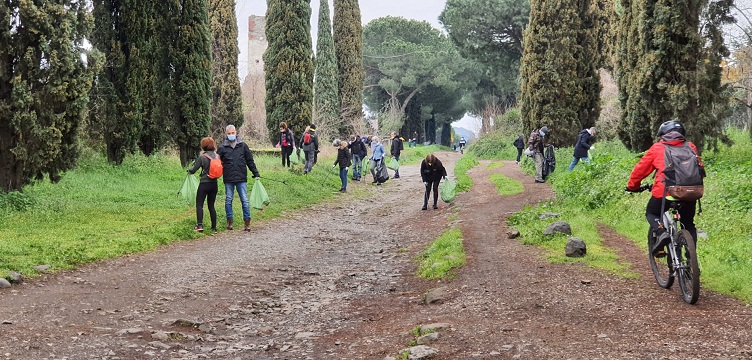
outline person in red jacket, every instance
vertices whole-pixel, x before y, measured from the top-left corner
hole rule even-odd
[[[662,202],[665,194],[664,173],[665,167],[664,160],[665,146],[683,146],[687,141],[684,136],[684,128],[678,120],[670,120],[661,125],[658,132],[660,140],[654,144],[650,148],[636,165],[631,173],[627,186],[627,191],[635,191],[639,189],[641,181],[655,171],[655,176],[650,198],[646,208],[646,218],[651,228],[655,232],[658,240],[652,251],[653,255],[657,257],[665,256],[665,247],[671,241],[666,231],[660,224]],[[697,235],[694,220],[696,201],[680,201],[679,213],[682,223],[696,241]],[[693,143],[688,142],[692,150],[697,154],[700,167],[704,167],[696,147]],[[704,176],[704,170],[700,171]]]

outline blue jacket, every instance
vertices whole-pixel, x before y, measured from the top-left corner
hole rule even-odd
[[[230,143],[226,138],[219,147],[217,153],[221,158],[223,166],[223,181],[226,183],[234,183],[247,182],[247,172],[246,167],[252,172],[254,177],[260,177],[259,173],[257,169],[248,145],[238,138],[234,148],[230,146]]]
[[[385,154],[385,150],[382,143],[372,143],[371,146],[372,150],[372,154],[371,158],[374,160],[381,160]]]

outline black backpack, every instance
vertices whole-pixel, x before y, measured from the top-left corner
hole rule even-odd
[[[667,194],[679,200],[688,201],[692,201],[700,199],[704,193],[702,171],[698,156],[686,141],[680,146],[675,146],[664,144],[664,182]]]
[[[542,176],[545,180],[555,169],[556,165],[555,150],[553,145],[550,144],[545,147],[543,158]]]

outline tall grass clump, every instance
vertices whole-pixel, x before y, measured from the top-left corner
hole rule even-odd
[[[473,152],[479,159],[505,159],[512,160],[516,158],[517,151],[513,144],[514,141],[519,135],[510,134],[502,131],[496,131],[481,137],[468,147],[468,151]]]
[[[457,191],[462,192],[469,190],[473,184],[472,178],[466,173],[475,166],[480,165],[476,157],[473,152],[469,151],[465,153],[455,165],[454,170],[455,176],[457,180]]]
[[[447,277],[452,269],[458,268],[466,263],[466,256],[463,244],[462,233],[459,228],[450,228],[438,238],[424,251],[418,256],[419,266],[417,272],[418,276],[429,279],[439,279]]]

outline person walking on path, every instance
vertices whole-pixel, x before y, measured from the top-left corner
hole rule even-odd
[[[568,171],[572,171],[577,164],[581,160],[585,162],[586,164],[589,163],[588,150],[593,150],[594,148],[591,143],[592,139],[596,132],[596,127],[591,127],[591,128],[583,130],[579,132],[578,137],[576,144],[574,148],[574,157],[572,163],[568,166]]]
[[[305,154],[305,161],[304,174],[308,174],[311,170],[315,162],[315,157],[319,147],[318,137],[315,132],[316,130],[316,124],[312,124],[307,127],[300,141],[301,146]]]
[[[283,167],[290,167],[290,157],[292,154],[295,143],[294,135],[291,129],[290,130],[285,122],[280,122],[280,143],[282,158],[282,163]]]
[[[203,152],[196,160],[192,168],[187,170],[188,174],[193,174],[199,169],[201,169],[199,186],[197,190],[196,201],[196,209],[197,223],[193,230],[203,233],[203,218],[204,214],[203,209],[204,202],[206,199],[211,221],[211,229],[212,235],[217,234],[217,217],[215,207],[216,198],[218,190],[217,178],[213,178],[209,176],[211,161],[218,158],[216,152],[216,144],[212,137],[206,137],[201,140],[200,145]]]
[[[535,183],[544,183],[545,181],[543,178],[543,162],[544,140],[545,136],[550,132],[546,125],[538,129],[534,130],[531,134],[528,140],[528,147],[533,153],[536,171],[535,178]]]
[[[398,136],[396,132],[391,132],[391,137],[392,141],[390,151],[392,157],[399,163],[400,154],[403,149],[403,143],[402,139]],[[396,179],[400,177],[398,168],[395,172],[394,178]]]
[[[378,181],[378,174],[377,169],[379,166],[383,166],[383,158],[385,155],[385,150],[378,136],[373,136],[371,139],[371,147],[372,153],[371,158],[371,171],[373,178],[372,184],[376,183],[377,185],[381,185],[381,182]]]
[[[418,135],[417,131],[414,131],[412,138],[410,140],[410,144],[408,144],[412,147],[417,147],[417,143],[419,135]]]
[[[433,153],[429,153],[421,163],[420,172],[423,183],[425,187],[424,200],[422,210],[427,210],[427,206],[431,191],[433,189],[433,209],[438,209],[437,203],[438,199],[438,189],[441,178],[446,179],[447,173],[441,161],[437,159]]]
[[[366,156],[366,148],[364,143],[359,135],[350,135],[350,142],[348,145],[352,155],[352,164],[353,170],[352,181],[360,181],[362,174],[362,161]]]
[[[250,222],[251,218],[250,209],[247,191],[247,172],[246,168],[250,170],[255,178],[259,178],[260,176],[255,164],[251,151],[247,144],[237,137],[237,132],[234,125],[228,125],[226,128],[226,137],[221,146],[219,147],[218,152],[223,164],[223,177],[226,194],[225,207],[227,222],[227,230],[233,230],[233,211],[232,204],[235,190],[237,190],[242,206],[244,225],[244,231],[250,231]]]
[[[513,144],[517,150],[517,154],[516,163],[519,164],[523,150],[525,146],[524,135],[520,135],[513,143]]]
[[[348,172],[351,165],[350,151],[348,148],[348,142],[343,140],[335,140],[334,145],[338,147],[338,154],[336,159],[332,167],[339,165],[339,174],[341,181],[342,186],[341,187],[340,192],[344,193],[346,192]]]

